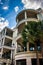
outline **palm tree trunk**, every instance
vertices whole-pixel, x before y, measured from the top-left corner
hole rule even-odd
[[[37,60],[37,65],[39,65],[39,60],[38,55],[37,46],[35,42],[35,48]]]

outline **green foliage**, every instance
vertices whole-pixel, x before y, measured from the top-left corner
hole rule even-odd
[[[26,43],[28,42],[33,43],[37,40],[39,39],[39,41],[42,37],[43,40],[43,21],[35,22],[36,21],[31,21],[26,25],[25,26],[22,32],[22,34],[23,43],[27,44]]]

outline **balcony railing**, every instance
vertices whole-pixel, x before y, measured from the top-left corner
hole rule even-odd
[[[24,58],[22,57],[26,55],[27,57],[29,54],[30,58],[32,55],[33,57],[36,56],[36,51],[24,51],[26,52],[22,52],[16,53],[17,58],[20,54],[21,59],[22,58]],[[38,56],[41,57],[42,57],[42,56],[41,52],[38,52]]]
[[[6,31],[6,35],[12,37],[12,34],[7,32]]]
[[[23,19],[17,23],[17,27],[18,26],[23,23],[27,21],[38,21],[38,19],[36,18],[26,18],[28,19]]]
[[[2,56],[2,58],[6,59],[10,59],[11,58],[10,55],[11,57],[10,53],[4,53]]]
[[[25,46],[24,48],[20,49],[22,48],[17,48],[17,53],[22,52],[26,52],[27,50],[27,48]]]
[[[22,52],[26,51],[25,52],[27,51],[27,50],[26,46],[23,50],[21,48],[17,48],[17,53]],[[30,47],[28,51],[29,51],[32,52],[30,51],[35,51],[35,47]],[[39,45],[37,48],[38,53],[39,52],[41,51],[41,47]],[[20,51],[20,49],[21,49],[21,50]]]
[[[12,47],[12,43],[8,43],[3,45],[8,46]]]

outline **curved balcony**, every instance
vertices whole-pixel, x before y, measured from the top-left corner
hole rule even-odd
[[[24,19],[17,23],[17,27],[21,24],[25,22],[34,21],[36,21],[37,23],[38,19],[34,18],[26,18],[28,19]]]
[[[34,51],[25,51],[27,52],[22,52],[16,53],[15,58],[16,60],[20,59],[24,59],[28,57],[35,58],[36,58],[36,52]],[[40,52],[39,54],[38,52],[38,57],[41,58],[42,57]]]
[[[16,17],[16,20],[17,22],[25,18],[37,18],[38,11],[33,9],[26,9],[24,10],[23,10],[19,13],[18,14]]]

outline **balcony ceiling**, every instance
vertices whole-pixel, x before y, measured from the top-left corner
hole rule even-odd
[[[4,47],[3,52],[3,53],[8,52],[11,50],[9,49],[5,49]]]
[[[24,13],[25,11],[29,13],[30,12],[36,14],[38,14],[38,11],[36,10],[31,9],[28,9],[24,10],[19,13],[18,14],[16,18],[17,21],[18,17],[22,15],[23,17],[24,15]]]
[[[7,38],[5,38],[5,43],[9,43],[13,40]]]

